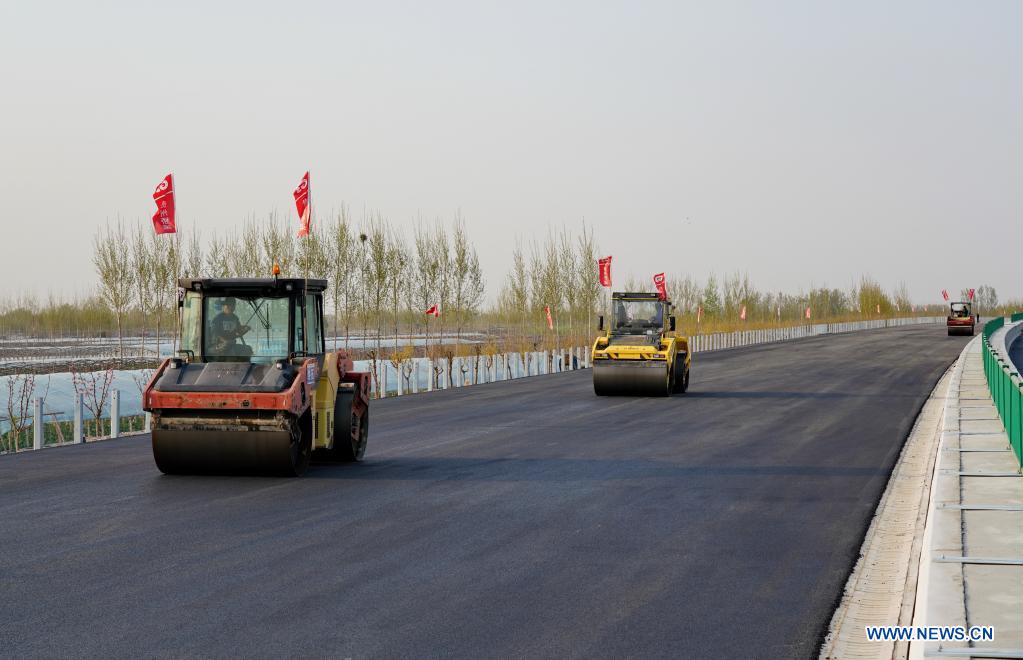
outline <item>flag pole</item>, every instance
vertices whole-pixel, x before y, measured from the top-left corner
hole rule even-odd
[[[178,355],[180,336],[181,332],[183,305],[183,296],[179,290],[178,281],[178,277],[180,273],[180,266],[181,256],[177,251],[175,254],[175,271],[173,277],[175,306],[177,322],[173,344],[172,358]],[[176,224],[178,195],[177,194],[177,183],[171,172],[171,192],[173,197],[175,214],[175,237],[177,234],[177,228]],[[180,240],[178,246],[180,249]],[[159,361],[159,354],[157,357]]]

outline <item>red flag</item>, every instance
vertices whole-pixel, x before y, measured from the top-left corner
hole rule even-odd
[[[611,272],[611,263],[612,257],[608,256],[603,258],[598,259],[599,277],[601,286],[608,288],[612,287]]]
[[[545,306],[545,310],[546,318],[549,329],[553,330],[553,324],[551,312],[549,305]]]
[[[744,321],[746,320],[747,316],[746,310],[746,306],[744,304],[741,308],[740,315],[740,319]]]
[[[293,194],[300,219],[300,227],[297,236],[300,237],[307,236],[310,231],[310,201],[309,197],[310,189],[310,173],[306,172],[299,185],[295,190]]]
[[[439,317],[440,314],[438,305],[435,304],[428,309],[423,313],[430,316]]]
[[[947,289],[943,289],[941,293],[945,301],[948,301],[950,297],[949,293]]]
[[[975,293],[975,289],[971,288],[968,292],[968,296],[970,301],[974,300]]]
[[[168,174],[158,185],[153,193],[153,197],[158,209],[152,218],[153,223],[156,234],[176,233],[175,218],[175,199],[172,174]]]
[[[811,319],[811,308],[808,306],[805,311],[805,317],[807,320]]]
[[[698,306],[697,323],[701,323],[700,322],[702,318],[703,312],[702,306]]]
[[[663,272],[653,276],[653,281],[657,290],[658,295],[661,300],[667,300],[667,295],[665,283],[665,276]]]

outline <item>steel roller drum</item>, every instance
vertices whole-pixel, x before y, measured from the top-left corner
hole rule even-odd
[[[153,455],[158,468],[166,474],[233,474],[298,476],[309,463],[309,447],[301,442],[302,434],[291,420],[278,425],[258,424],[216,423],[205,417],[176,417],[170,420],[163,420],[152,432]]]
[[[647,396],[666,396],[670,394],[667,365],[664,361],[614,360],[595,361],[592,368],[594,390],[597,395]]]

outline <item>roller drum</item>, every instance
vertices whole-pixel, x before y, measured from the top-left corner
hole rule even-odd
[[[203,417],[177,417],[169,420],[163,418],[152,432],[152,448],[157,467],[166,474],[232,474],[290,476],[299,476],[308,465],[311,451],[311,440],[302,432],[298,423],[292,419],[278,420],[277,424],[259,423],[265,420],[220,422]]]
[[[670,392],[670,380],[668,366],[665,362],[633,361],[609,361],[594,362],[592,370],[594,390],[597,395],[642,396],[668,396]]]

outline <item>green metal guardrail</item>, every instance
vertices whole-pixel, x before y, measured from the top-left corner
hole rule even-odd
[[[986,323],[985,324],[982,331],[983,337],[986,340],[996,331],[1004,326],[1005,321],[1004,317],[998,317]]]
[[[1023,312],[1019,312],[1012,314],[1010,320],[1012,322],[1016,322],[1022,320],[1023,320]]]
[[[1002,421],[1018,464],[1023,468],[1023,385],[1014,365],[995,352],[990,342],[990,336],[1004,325],[1005,318],[1000,317],[986,323],[983,330],[982,344],[984,373],[993,399]],[[1012,319],[1023,319],[1023,313],[1013,315]]]

